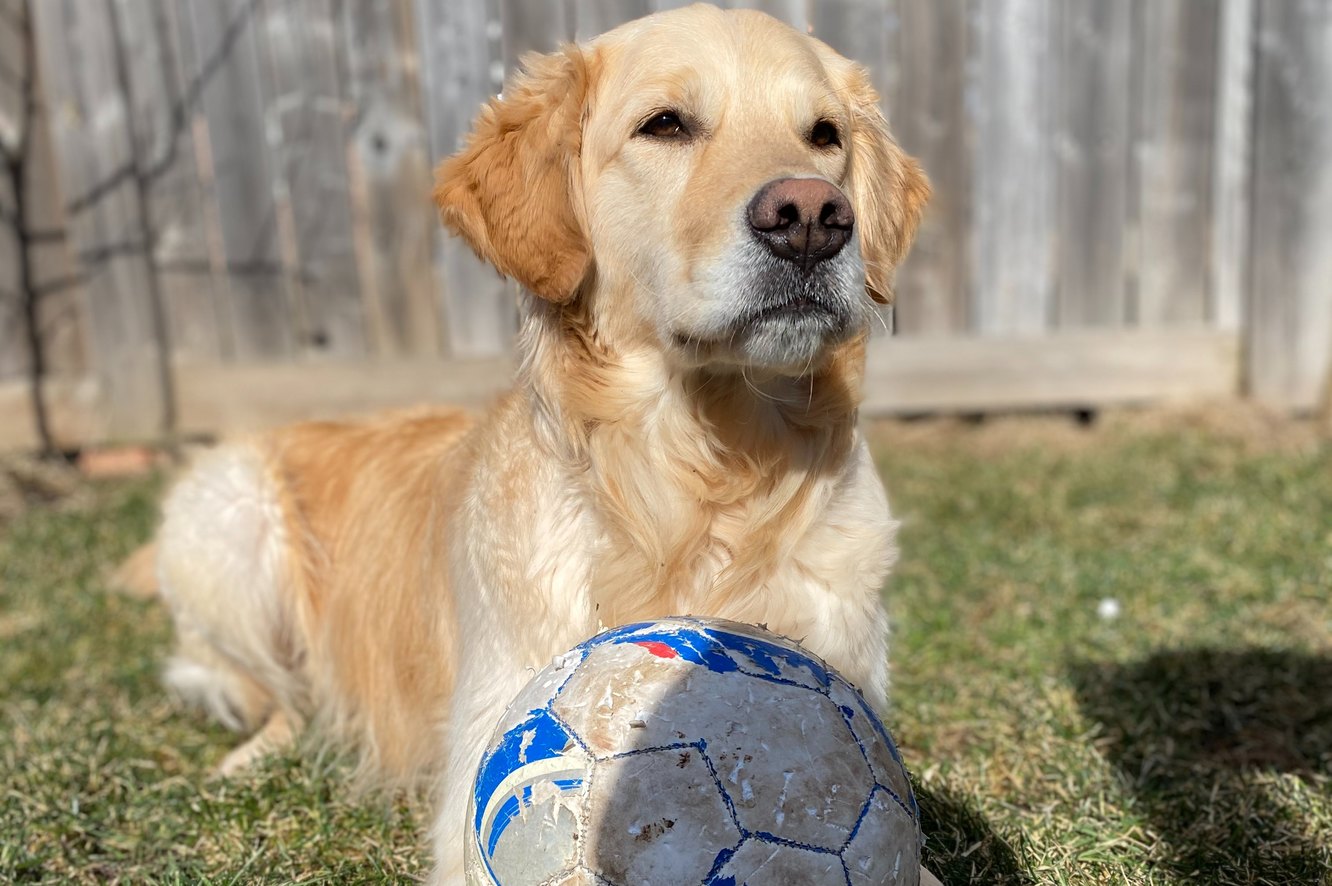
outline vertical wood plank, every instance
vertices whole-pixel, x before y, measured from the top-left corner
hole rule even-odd
[[[1248,312],[1249,388],[1256,398],[1275,406],[1305,410],[1314,409],[1324,395],[1332,354],[1332,188],[1332,103],[1332,5],[1314,0],[1260,0],[1257,38],[1253,242],[1253,281]]]
[[[564,0],[501,0],[501,17],[503,58],[507,75],[518,69],[522,56],[530,52],[548,52],[573,39],[574,30],[571,12]]]
[[[213,362],[220,357],[214,300],[217,296],[215,276],[208,264],[208,238],[204,223],[203,195],[194,161],[195,151],[185,96],[187,86],[180,58],[178,8],[172,0],[120,0],[119,10],[134,101],[132,119],[144,151],[138,162],[141,171],[149,177],[148,208],[153,227],[153,270],[159,278],[173,356],[193,362]]]
[[[874,85],[884,103],[886,112],[891,112],[887,99],[892,96],[897,86],[895,56],[889,54],[889,45],[896,40],[898,22],[895,15],[890,15],[888,0],[817,0],[809,4],[808,15],[810,32],[843,55],[865,65],[870,71]]]
[[[339,23],[328,0],[293,0],[283,4],[263,4],[257,11],[254,31],[259,60],[262,107],[272,163],[270,185],[286,293],[292,309],[297,348],[307,354],[349,359],[367,353],[347,173],[347,134],[343,124],[350,111],[342,92],[338,68]]]
[[[236,298],[233,294],[220,208],[214,197],[216,181],[208,119],[202,104],[202,86],[217,66],[200,57],[200,48],[195,39],[190,8],[176,0],[157,0],[168,14],[162,25],[170,29],[175,38],[180,123],[188,138],[182,142],[182,150],[188,149],[189,155],[184,161],[194,180],[191,185],[197,196],[199,235],[204,243],[205,258],[159,263],[166,287],[199,288],[206,304],[196,305],[210,320],[216,343],[217,362],[233,362],[236,358]]]
[[[761,11],[788,23],[800,30],[805,31],[809,25],[809,13],[805,0],[736,0],[728,5],[736,8],[746,8]]]
[[[571,5],[574,21],[574,39],[578,42],[584,42],[621,24],[648,14],[652,11],[652,4],[647,0],[572,0]]]
[[[978,67],[975,88],[977,111],[977,140],[974,147],[975,191],[973,245],[975,330],[990,335],[1037,333],[1048,328],[1052,315],[1054,189],[1051,91],[1057,80],[1051,53],[1052,0],[981,0],[977,8]]]
[[[156,372],[157,352],[147,300],[149,267],[145,259],[147,245],[139,241],[141,209],[133,182],[129,107],[118,89],[112,43],[113,28],[106,3],[59,2],[34,4],[44,90],[53,110],[51,125],[61,176],[67,187],[68,236],[81,261],[84,277],[92,363],[102,389],[107,431],[112,437],[144,437],[158,433],[164,406]]]
[[[32,267],[36,280],[43,285],[63,281],[71,283],[43,295],[38,308],[38,327],[42,338],[46,367],[52,376],[82,373],[88,369],[86,308],[87,296],[83,286],[74,283],[80,271],[69,236],[57,240],[33,245]],[[43,102],[38,105],[32,139],[28,211],[32,229],[38,231],[64,231],[66,227],[64,192],[60,179],[49,124],[50,104]]]
[[[972,153],[975,136],[974,115],[968,108],[969,71],[972,39],[967,0],[893,0],[899,25],[896,42],[888,47],[900,73],[895,92],[888,96],[891,123],[904,149],[919,158],[935,190],[911,253],[897,274],[894,318],[897,330],[904,334],[965,333],[971,319],[971,219],[973,192]]]
[[[499,91],[504,69],[500,46],[501,28],[498,8],[489,3],[448,0],[417,0],[423,93],[431,156],[437,161],[459,149],[482,103]],[[436,223],[435,274],[449,354],[457,356],[483,356],[503,353],[509,346],[516,324],[516,309],[513,292],[493,269],[476,259],[462,241],[449,235]]]
[[[1099,0],[1067,0],[1054,11],[1059,19],[1055,34],[1058,45],[1060,80],[1055,159],[1057,166],[1056,274],[1057,322],[1060,327],[1121,326],[1126,318],[1125,229],[1128,221],[1130,101],[1131,5]]]
[[[375,0],[344,5],[342,22],[349,94],[355,110],[347,162],[356,226],[356,247],[368,333],[375,354],[426,355],[440,352],[440,321],[432,283],[431,251],[437,222],[429,200],[431,188],[427,140],[420,97],[418,45],[411,0]]]
[[[212,171],[211,201],[215,204],[226,259],[234,327],[229,333],[237,359],[282,358],[294,353],[296,335],[285,280],[277,206],[273,198],[274,159],[270,154],[255,32],[258,0],[186,0],[185,26],[190,29],[197,67],[186,75],[198,85],[199,107],[206,118]]]
[[[1139,0],[1138,64],[1142,82],[1136,100],[1140,115],[1136,135],[1138,234],[1136,320],[1146,326],[1201,324],[1207,317],[1207,273],[1210,238],[1215,80],[1217,69],[1219,0]]]
[[[1239,330],[1243,321],[1243,302],[1247,284],[1253,123],[1253,75],[1255,6],[1253,0],[1228,0],[1221,6],[1220,39],[1216,99],[1216,117],[1212,191],[1212,218],[1210,248],[1210,294],[1209,319],[1212,325],[1225,330]]]

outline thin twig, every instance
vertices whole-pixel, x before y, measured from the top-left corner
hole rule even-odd
[[[114,258],[140,254],[146,251],[146,244],[141,241],[132,240],[106,244],[78,253],[79,260],[86,265],[94,265],[103,263]]]
[[[152,176],[136,164],[146,153],[138,130],[130,119],[127,127],[130,143],[130,154],[136,165],[133,180],[136,192],[141,249],[148,267],[147,292],[150,324],[156,350],[156,369],[158,392],[161,402],[161,435],[167,448],[174,456],[178,450],[174,438],[177,421],[177,410],[175,381],[171,366],[171,341],[160,277],[155,266],[153,246],[157,240],[150,189]],[[116,0],[105,0],[110,21],[115,73],[119,88],[127,106],[135,107],[135,97],[126,54],[126,34],[122,24]],[[175,135],[184,125],[183,111],[180,119],[173,122],[173,134],[165,154],[174,159],[177,139]]]
[[[21,295],[24,326],[29,352],[28,383],[34,423],[43,457],[51,457],[57,454],[46,404],[43,384],[46,373],[45,346],[39,324],[39,307],[43,293],[36,287],[33,278],[31,233],[28,227],[28,174],[31,157],[32,133],[37,110],[36,87],[36,43],[31,22],[31,13],[24,2],[19,28],[24,57],[20,94],[22,99],[18,143],[13,150],[5,149],[6,168],[9,176],[14,204],[14,228],[17,257],[17,282]]]
[[[261,0],[250,0],[243,9],[234,16],[224,32],[216,50],[204,63],[179,100],[173,103],[169,114],[170,124],[165,147],[161,156],[144,168],[139,165],[137,158],[132,158],[66,205],[67,212],[74,215],[85,211],[122,185],[141,177],[151,183],[169,171],[175,163],[180,136],[187,127],[189,116],[210,81],[223,66]]]

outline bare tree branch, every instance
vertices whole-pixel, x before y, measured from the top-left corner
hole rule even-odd
[[[22,76],[9,67],[4,61],[0,60],[0,82],[4,82],[17,90],[21,90],[23,86],[23,80]]]
[[[17,26],[24,52],[20,91],[21,103],[18,142],[13,148],[4,147],[3,153],[14,204],[12,225],[16,242],[17,262],[17,283],[20,291],[25,333],[29,352],[28,382],[34,422],[43,455],[49,457],[57,454],[48,414],[43,387],[46,370],[45,344],[39,326],[39,308],[42,292],[34,285],[30,233],[28,226],[28,176],[34,124],[37,110],[36,83],[36,42],[27,0],[23,0],[22,12]]]
[[[66,212],[71,215],[80,213],[90,208],[122,185],[131,181],[136,171],[134,161],[130,161],[114,171],[101,181],[94,185],[82,195],[66,204]]]
[[[83,194],[67,203],[66,209],[71,215],[83,212],[123,184],[133,181],[136,175],[141,175],[151,182],[163,175],[174,165],[178,150],[179,139],[188,124],[189,115],[201,98],[204,89],[225,63],[261,0],[250,0],[227,25],[215,51],[204,63],[179,100],[173,103],[170,112],[170,127],[162,155],[146,167],[140,165],[140,158],[134,156]]]
[[[86,265],[97,265],[118,257],[141,254],[147,250],[146,244],[137,240],[125,240],[101,245],[78,253],[79,261]]]
[[[131,119],[128,128],[131,156],[136,161],[134,182],[137,196],[139,233],[148,268],[146,292],[152,333],[156,348],[155,363],[158,392],[161,402],[161,433],[170,451],[176,452],[174,437],[177,421],[176,386],[170,360],[172,347],[160,277],[156,269],[153,247],[157,240],[157,231],[150,191],[153,173],[138,166],[136,160],[146,152],[141,136]],[[126,105],[132,109],[135,105],[134,85],[130,74],[126,46],[126,35],[116,0],[105,0],[112,31],[115,75]],[[172,160],[160,168],[164,171],[174,162],[179,132],[187,125],[182,107],[173,120],[173,127],[164,156]]]

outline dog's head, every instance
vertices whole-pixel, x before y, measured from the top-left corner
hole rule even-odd
[[[738,366],[798,375],[833,346],[866,330],[874,303],[890,301],[892,272],[910,245],[929,187],[921,169],[894,143],[865,70],[811,38],[763,14],[699,5],[630,22],[587,45],[525,60],[527,69],[484,109],[464,150],[440,165],[435,195],[445,224],[465,238],[479,255],[543,299],[558,303],[586,298],[600,337],[609,342],[650,342],[680,366]]]

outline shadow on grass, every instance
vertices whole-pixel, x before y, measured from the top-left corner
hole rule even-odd
[[[1332,775],[1332,659],[1271,650],[1204,650],[1164,651],[1132,664],[1077,664],[1072,676],[1085,713],[1103,725],[1102,751],[1117,765],[1142,803],[1152,825],[1165,844],[1155,861],[1183,882],[1278,884],[1326,883],[1332,870],[1332,841],[1308,836],[1319,829],[1304,817],[1324,813],[1296,810],[1280,796],[1283,788],[1271,775],[1288,774],[1313,783]]]
[[[915,791],[921,812],[921,823],[926,839],[922,863],[947,886],[965,886],[969,884],[992,884],[996,886],[1027,886],[1036,882],[1025,871],[1013,850],[1004,839],[995,833],[981,814],[962,799],[945,790],[930,788],[917,782]]]

